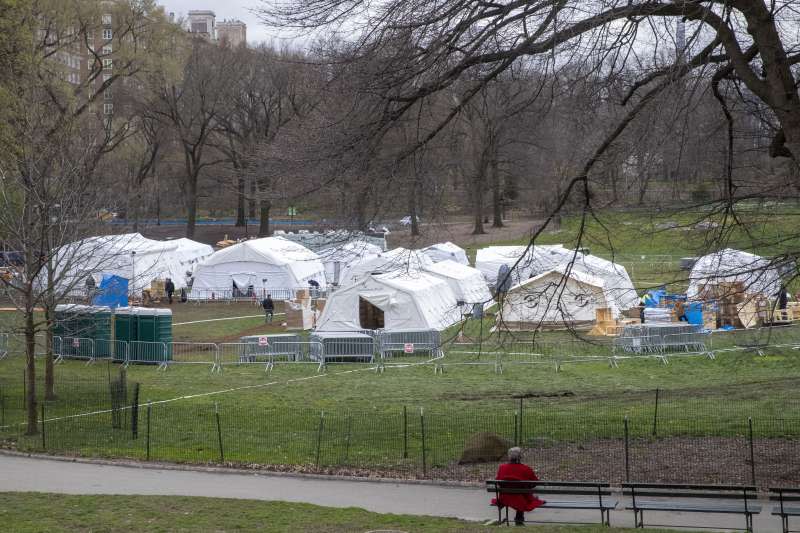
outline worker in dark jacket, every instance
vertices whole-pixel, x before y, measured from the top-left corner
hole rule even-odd
[[[175,291],[175,286],[171,278],[167,278],[166,280],[165,287],[165,291],[167,295],[170,306],[173,302],[173,295]]]
[[[266,298],[262,302],[262,306],[265,312],[265,323],[271,323],[273,319],[274,311],[274,303],[272,299],[270,294],[267,294]]]

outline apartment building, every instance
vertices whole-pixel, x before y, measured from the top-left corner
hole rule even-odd
[[[233,20],[224,20],[217,24],[217,38],[220,43],[226,43],[232,47],[246,46],[247,41],[246,24],[239,20],[231,19]]]

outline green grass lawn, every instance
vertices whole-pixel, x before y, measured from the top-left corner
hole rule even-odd
[[[307,504],[172,496],[83,496],[31,493],[0,493],[0,522],[8,533],[61,532],[218,532],[241,531],[288,532],[347,532],[384,531],[440,533],[467,533],[496,531],[497,528],[456,519],[373,513],[357,508],[331,508]],[[569,532],[592,533],[634,531],[629,529],[594,526],[562,526],[540,525],[535,530],[542,533],[565,533]],[[647,529],[655,533],[665,530]]]

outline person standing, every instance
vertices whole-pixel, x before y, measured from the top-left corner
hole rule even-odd
[[[682,321],[688,322],[688,318],[686,314],[685,303],[681,300],[676,300],[674,307],[674,312],[679,322]]]
[[[272,299],[270,294],[267,294],[266,298],[262,302],[262,306],[265,312],[265,323],[272,323],[274,312],[274,303]]]
[[[496,480],[511,481],[538,481],[538,477],[530,467],[522,463],[522,452],[520,447],[512,447],[508,452],[508,463],[501,464],[496,475]],[[514,521],[516,526],[523,526],[525,522],[524,513],[531,511],[547,503],[532,494],[505,494],[500,492],[497,498],[491,503],[500,507],[510,507],[516,511]]]
[[[165,287],[165,291],[167,295],[169,304],[172,305],[173,301],[173,295],[175,291],[175,286],[170,277],[166,279]]]

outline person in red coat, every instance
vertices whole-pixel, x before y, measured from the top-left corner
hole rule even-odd
[[[496,475],[496,480],[515,481],[538,481],[538,478],[533,470],[528,466],[522,463],[522,455],[520,447],[513,447],[508,451],[509,462],[500,465]],[[531,511],[547,503],[532,494],[506,494],[500,493],[498,498],[492,500],[492,505],[496,505],[500,507],[510,507],[516,511],[514,520],[516,525],[524,525],[524,513]]]

